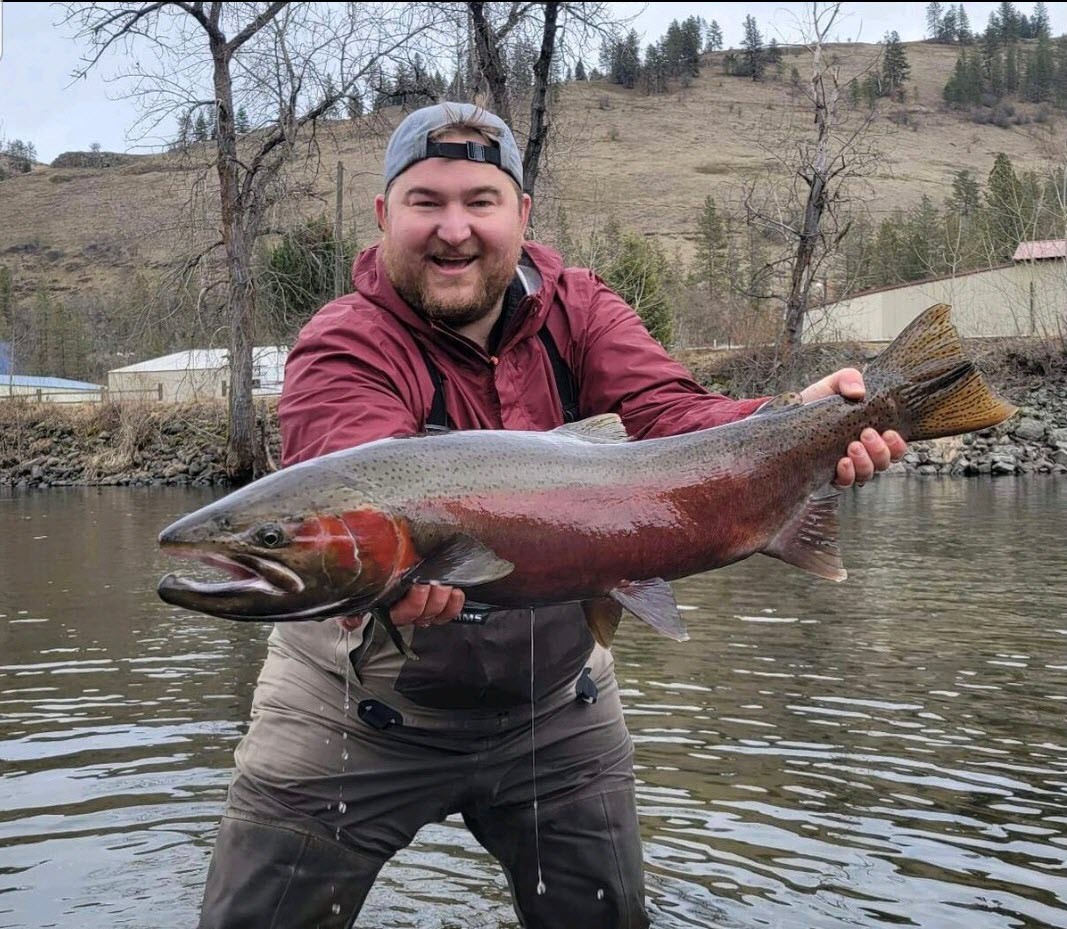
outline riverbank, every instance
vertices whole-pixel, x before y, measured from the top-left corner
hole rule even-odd
[[[224,464],[226,407],[216,403],[189,405],[78,405],[8,403],[0,403],[0,487],[39,488],[86,485],[227,485]],[[1067,373],[1037,377],[1015,373],[999,385],[1002,392],[1021,408],[1019,414],[1007,423],[982,433],[912,445],[906,460],[890,470],[927,476],[1002,475],[1040,473],[1067,473]],[[262,400],[258,406],[260,434],[275,462],[280,458],[275,402]]]

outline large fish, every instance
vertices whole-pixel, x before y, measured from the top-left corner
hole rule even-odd
[[[163,548],[227,570],[232,580],[212,583],[167,574],[158,587],[167,603],[236,620],[295,621],[372,612],[406,655],[411,653],[387,612],[414,582],[435,582],[464,588],[469,602],[484,609],[526,607],[581,600],[596,640],[610,643],[623,607],[676,640],[686,636],[668,581],[721,567],[761,552],[833,581],[846,578],[838,545],[837,496],[829,486],[842,451],[867,427],[896,430],[909,442],[993,427],[1014,413],[966,358],[945,304],[925,311],[865,370],[866,400],[854,403],[838,396],[803,405],[795,396],[736,423],[664,439],[629,442],[617,416],[605,415],[543,433],[487,430],[381,440],[296,465],[263,478],[171,524],[159,537]]]

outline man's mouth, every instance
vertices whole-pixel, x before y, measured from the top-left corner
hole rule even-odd
[[[433,265],[441,270],[454,272],[461,271],[467,268],[477,260],[477,256],[431,256],[430,260]]]

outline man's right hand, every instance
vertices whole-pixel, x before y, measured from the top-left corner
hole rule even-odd
[[[447,623],[456,618],[463,609],[465,598],[463,591],[458,588],[436,584],[416,584],[390,609],[390,617],[395,625],[400,626],[412,624],[423,627]],[[362,627],[364,616],[339,618],[339,622],[344,630],[354,630]]]

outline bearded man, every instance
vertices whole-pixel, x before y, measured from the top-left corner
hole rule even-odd
[[[421,661],[408,661],[378,626],[357,618],[277,625],[255,693],[250,730],[236,751],[236,767],[207,882],[201,929],[351,927],[382,865],[425,825],[456,813],[504,868],[521,924],[528,929],[642,929],[647,925],[631,746],[609,650],[594,642],[578,603],[527,611],[465,612],[461,589],[419,584],[391,609],[391,617]],[[304,328],[288,360],[280,411],[285,465],[371,441],[439,429],[548,430],[574,419],[616,412],[636,441],[722,425],[753,413],[764,399],[734,400],[707,392],[649,336],[637,315],[590,270],[565,267],[555,250],[524,239],[532,201],[522,188],[522,161],[511,132],[499,118],[467,104],[442,104],[413,112],[397,127],[386,149],[384,191],[374,203],[382,241],[358,255],[353,272],[354,292],[324,306]],[[864,481],[905,452],[899,435],[868,430],[846,449],[836,471],[839,486]],[[845,368],[802,391],[805,402],[837,393],[859,400],[865,391],[859,372]]]

